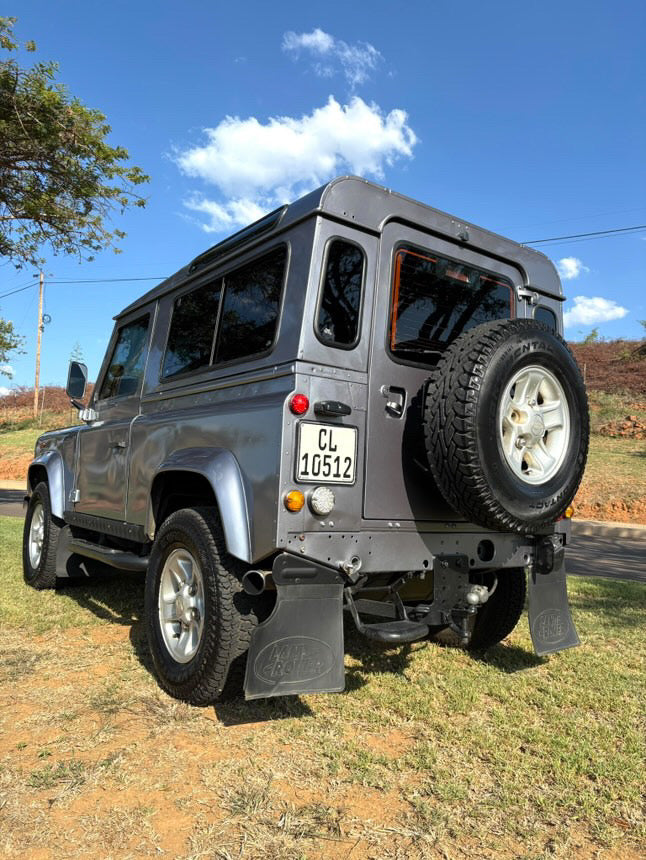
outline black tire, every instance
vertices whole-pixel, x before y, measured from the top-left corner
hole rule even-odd
[[[511,568],[498,571],[496,588],[490,598],[477,612],[469,646],[470,650],[484,650],[502,641],[514,630],[524,609],[526,593],[526,578],[523,568]],[[490,587],[491,574],[483,574],[483,583]]]
[[[532,320],[510,320],[486,323],[462,335],[445,352],[427,389],[424,411],[426,448],[431,472],[446,501],[470,521],[495,530],[528,533],[552,523],[562,515],[576,493],[584,471],[589,443],[589,421],[586,392],[578,365],[562,338],[543,325]],[[569,411],[569,428],[563,431],[562,460],[544,483],[531,484],[516,475],[506,460],[501,441],[499,406],[509,383],[526,367],[551,374],[560,387]]]
[[[23,532],[23,574],[25,582],[32,587],[40,590],[56,587],[56,552],[61,529],[52,517],[48,483],[42,482],[36,486],[31,495],[26,514]],[[42,547],[39,561],[34,565],[30,556],[30,550],[29,546],[32,523],[34,516],[41,509],[43,516],[43,528]]]
[[[244,564],[227,553],[219,519],[212,508],[198,507],[179,510],[163,522],[155,539],[147,571],[145,589],[145,609],[147,636],[155,669],[162,688],[175,698],[200,706],[212,704],[220,698],[226,686],[227,697],[238,694],[243,676],[245,660],[252,632],[258,622],[254,601],[243,592],[240,581],[246,568]],[[204,590],[204,627],[196,653],[189,662],[182,663],[175,660],[165,644],[159,620],[158,599],[162,572],[167,558],[173,549],[187,549],[200,565]],[[227,685],[227,679],[232,663],[237,670]]]

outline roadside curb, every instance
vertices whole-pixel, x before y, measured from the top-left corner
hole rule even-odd
[[[646,525],[597,521],[593,520],[571,520],[571,532],[572,536],[583,536],[604,537],[616,539],[621,539],[646,540]]]

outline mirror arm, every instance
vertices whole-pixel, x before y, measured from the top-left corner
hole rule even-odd
[[[87,407],[79,401],[73,398],[70,398],[70,403],[71,401],[72,406],[79,410],[83,410]]]

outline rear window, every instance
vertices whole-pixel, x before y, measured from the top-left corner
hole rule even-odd
[[[267,351],[273,344],[276,333],[286,258],[286,248],[282,246],[269,254],[225,276],[221,317],[216,343],[215,363],[239,359]]]
[[[342,240],[333,240],[328,247],[325,268],[325,274],[316,327],[319,339],[332,346],[346,348],[354,346],[358,340],[364,265],[364,253],[358,246]]]
[[[448,345],[464,332],[486,321],[511,317],[513,289],[510,281],[504,277],[428,252],[407,248],[399,248],[395,254],[393,297],[390,330],[390,350],[395,357],[407,361],[434,364]]]

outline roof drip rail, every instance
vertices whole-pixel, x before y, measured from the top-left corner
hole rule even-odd
[[[268,214],[252,224],[213,246],[195,258],[189,265],[188,272],[192,273],[198,268],[228,253],[276,227],[279,223],[288,207],[284,205]]]

